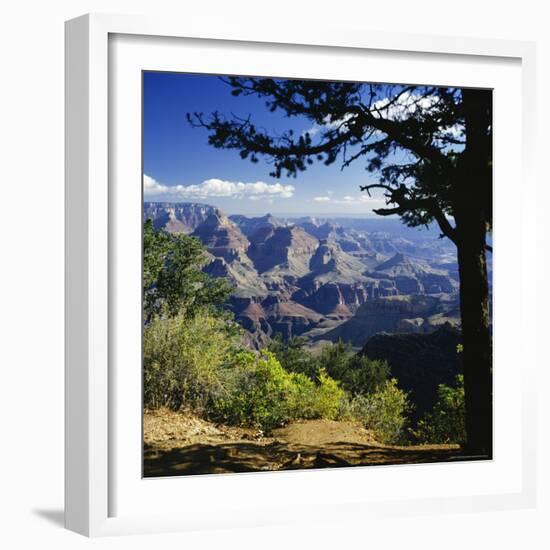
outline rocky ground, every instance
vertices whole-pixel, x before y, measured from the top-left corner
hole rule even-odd
[[[144,415],[144,476],[149,477],[201,474],[270,471],[300,469],[437,462],[460,460],[465,458],[457,445],[401,446],[383,445],[376,441],[371,433],[355,422],[320,420],[300,421],[275,430],[268,436],[256,430],[216,425],[200,419],[192,415],[162,410],[158,411],[146,411]]]

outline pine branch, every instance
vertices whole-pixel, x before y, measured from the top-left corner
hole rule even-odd
[[[365,191],[370,195],[370,190],[374,188],[380,188],[385,190],[388,204],[392,203],[398,206],[391,208],[374,209],[373,211],[378,215],[384,216],[395,215],[403,215],[423,210],[436,220],[444,236],[448,237],[451,241],[457,244],[457,240],[456,228],[452,226],[439,204],[435,198],[410,198],[406,196],[409,191],[403,184],[398,187],[378,183],[360,186],[360,191]]]

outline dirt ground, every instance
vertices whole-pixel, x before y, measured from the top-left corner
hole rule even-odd
[[[382,445],[373,438],[372,434],[357,423],[344,421],[314,420],[296,422],[275,430],[268,437],[256,430],[215,425],[190,415],[163,410],[159,411],[146,411],[144,417],[144,477],[223,473],[268,471],[391,464],[399,464],[453,461],[466,459],[457,445],[395,446]]]

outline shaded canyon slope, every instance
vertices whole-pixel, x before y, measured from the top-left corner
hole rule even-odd
[[[390,367],[392,375],[398,379],[400,387],[410,393],[411,401],[416,405],[411,415],[415,418],[419,418],[426,412],[432,409],[437,400],[437,389],[440,384],[453,385],[457,374],[462,373],[462,355],[458,352],[457,347],[461,342],[460,331],[446,323],[431,333],[418,334],[408,333],[389,334],[385,332],[381,332],[371,337],[360,352],[372,359],[382,359],[387,361]]]

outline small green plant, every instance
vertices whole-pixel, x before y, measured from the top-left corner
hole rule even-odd
[[[337,419],[341,413],[343,403],[346,397],[346,393],[340,386],[338,382],[332,378],[322,369],[319,374],[318,383],[315,394],[315,407],[316,417],[321,418],[325,418],[333,420]]]
[[[464,386],[464,382],[463,375],[457,375],[454,386],[439,385],[438,390],[438,399],[432,411],[424,416],[418,423],[416,429],[411,430],[413,437],[420,443],[453,443],[464,444],[466,440],[465,419]]]
[[[406,438],[407,415],[411,412],[411,406],[409,402],[407,393],[398,388],[396,379],[390,379],[374,393],[358,395],[351,400],[349,409],[352,416],[362,422],[366,428],[372,430],[382,443],[395,444],[404,442]]]

